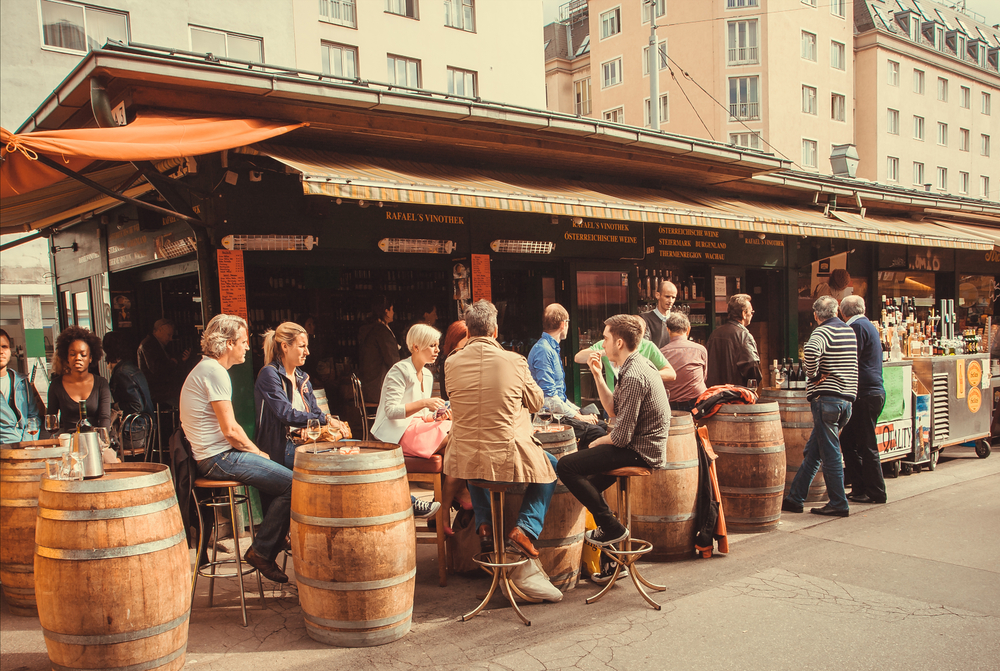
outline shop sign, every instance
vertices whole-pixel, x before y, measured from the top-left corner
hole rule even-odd
[[[907,269],[907,249],[905,245],[893,244],[878,244],[879,269]]]
[[[982,380],[982,366],[979,361],[973,360],[968,363],[967,376],[969,384],[974,387],[979,386]]]
[[[81,279],[104,273],[107,269],[102,230],[97,220],[91,220],[54,235],[50,244],[58,250],[53,254],[56,276],[59,284]],[[72,249],[74,242],[77,246],[76,252]]]
[[[190,227],[184,222],[171,217],[169,222],[157,229],[147,230],[138,222],[132,222],[115,231],[109,226],[108,243],[108,263],[110,271],[119,271],[141,266],[158,261],[172,259],[196,252],[196,242]]]
[[[217,249],[217,255],[220,289],[220,303],[222,313],[239,316],[247,320],[246,286],[243,253],[239,250],[233,250]]]
[[[966,395],[966,375],[965,360],[960,358],[956,360],[956,399],[964,399]]]
[[[491,281],[490,258],[488,254],[471,254],[472,294],[473,302],[480,300],[492,301],[491,286]]]
[[[969,391],[967,401],[968,408],[971,413],[976,413],[980,410],[982,403],[982,393],[978,387],[972,387]]]
[[[955,270],[955,256],[954,251],[930,247],[908,246],[908,261],[907,268],[910,270],[932,272],[950,272]]]
[[[655,253],[657,258],[664,261],[719,264],[774,266],[783,264],[785,241],[781,236],[706,228],[690,228],[665,225],[657,225],[655,231]]]
[[[467,222],[464,214],[460,215],[422,212],[406,211],[394,209],[389,209],[384,212],[386,221],[424,223],[446,224],[463,225]]]
[[[885,461],[892,457],[908,455],[912,450],[913,445],[912,422],[909,418],[876,425],[875,432],[880,460]]]
[[[956,265],[964,271],[971,271],[978,272],[982,274],[990,274],[995,275],[1000,274],[1000,248],[995,247],[992,249],[984,251],[980,250],[976,251],[972,250],[956,250]]]
[[[558,226],[558,237],[555,241],[555,251],[562,257],[626,259],[635,259],[642,258],[644,245],[643,224],[639,222],[602,220],[597,219],[561,217]]]

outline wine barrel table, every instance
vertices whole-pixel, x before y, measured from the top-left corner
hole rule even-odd
[[[756,533],[772,531],[777,528],[780,517],[786,471],[782,427],[777,403],[761,403],[753,405],[722,405],[720,411],[705,421],[714,451],[719,455],[716,463],[718,483],[721,491],[727,528],[733,532]]]
[[[416,546],[415,527],[403,454],[398,445],[369,441],[319,443],[317,448],[333,450],[316,454],[306,451],[310,446],[299,446],[295,455],[291,508],[291,535],[295,576],[308,635],[319,642],[340,647],[366,647],[390,643],[406,635],[411,628],[416,568]],[[359,454],[342,455],[337,451],[341,445],[359,446]]]
[[[105,669],[109,668],[178,669],[184,666],[188,635],[192,576],[187,541],[168,466],[161,464],[134,463],[107,465],[104,477],[82,481],[40,480],[34,564],[37,608],[50,660],[55,669]]]
[[[34,584],[34,553],[38,495],[41,477],[46,473],[46,460],[60,460],[65,450],[57,441],[33,441],[46,443],[45,447],[29,449],[17,449],[5,445],[0,451],[0,588],[12,614],[28,617],[37,617]]]
[[[784,494],[787,495],[796,474],[802,463],[804,447],[812,432],[813,424],[811,405],[806,396],[806,390],[785,390],[768,388],[761,391],[760,398],[762,402],[774,402],[778,403],[785,446],[786,474]],[[821,468],[811,482],[805,502],[821,502],[827,500],[827,492],[823,473]]]
[[[553,586],[564,592],[571,590],[579,583],[585,528],[585,510],[576,498],[561,482],[557,482],[556,488],[548,508],[540,536],[533,544],[539,552],[539,559]],[[542,443],[543,448],[558,459],[577,450],[577,443],[573,429],[564,425],[552,425],[548,430],[535,432],[534,436]],[[525,484],[515,484],[506,491],[504,507],[505,534],[514,528],[526,489]]]
[[[654,548],[643,558],[652,561],[676,561],[694,557],[697,494],[699,479],[699,462],[694,420],[691,412],[672,412],[664,469],[653,470],[650,477],[633,478],[631,484],[632,533],[636,537],[650,541]]]

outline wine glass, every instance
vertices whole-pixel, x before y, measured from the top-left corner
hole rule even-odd
[[[307,438],[311,439],[313,443],[312,449],[312,453],[316,453],[317,449],[316,445],[316,441],[319,437],[321,432],[320,429],[320,424],[318,419],[311,419],[307,420],[306,433]]]
[[[40,424],[38,418],[34,417],[31,417],[26,420],[25,427],[25,432],[29,435],[29,440],[35,441],[40,430]]]
[[[552,412],[552,417],[557,425],[561,424],[562,419],[567,413],[562,401],[557,397],[549,397],[547,404],[550,408]]]
[[[543,404],[536,415],[541,427],[547,427],[552,421],[552,410],[549,404],[543,401]]]
[[[103,450],[110,448],[111,444],[109,429],[106,427],[96,427],[95,430],[98,436],[98,440],[102,450],[102,458],[103,456]]]
[[[58,414],[46,414],[45,417],[45,427],[48,432],[52,436],[56,434],[60,427],[59,422],[59,418]]]

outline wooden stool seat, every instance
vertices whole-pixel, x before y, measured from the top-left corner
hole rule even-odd
[[[244,484],[238,481],[232,480],[216,480],[205,478],[195,478],[194,487],[205,488],[236,488],[244,486]]]
[[[642,576],[636,563],[639,557],[652,551],[654,545],[648,541],[631,537],[631,503],[629,483],[629,477],[642,477],[651,475],[651,469],[633,466],[609,470],[603,474],[617,477],[617,506],[622,522],[629,531],[629,537],[613,546],[599,546],[600,553],[609,558],[615,565],[615,571],[607,585],[596,595],[585,600],[588,605],[600,599],[614,586],[622,569],[626,567],[637,590],[646,602],[656,610],[660,610],[661,606],[651,599],[642,587],[643,585],[655,591],[665,591],[665,586],[651,583]]]
[[[602,475],[607,475],[615,477],[642,477],[651,475],[651,470],[643,467],[634,467],[623,467],[607,471]]]

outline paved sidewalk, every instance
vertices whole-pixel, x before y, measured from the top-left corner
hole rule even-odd
[[[186,668],[212,670],[344,668],[409,669],[478,669],[524,671],[573,668],[634,670],[675,668],[788,670],[818,669],[997,670],[1000,648],[1000,456],[980,461],[969,448],[948,448],[937,470],[886,481],[891,502],[883,505],[853,505],[848,519],[786,514],[776,533],[730,536],[730,555],[670,564],[646,564],[646,577],[669,588],[654,596],[664,607],[659,613],[644,605],[628,580],[601,601],[589,606],[582,601],[598,589],[584,581],[558,604],[524,605],[532,627],[524,627],[498,596],[476,619],[463,624],[458,618],[476,605],[488,581],[451,576],[448,588],[437,587],[436,552],[432,546],[419,546],[413,629],[408,636],[390,645],[364,649],[336,649],[314,642],[306,634],[294,584],[267,594],[265,606],[249,592],[251,626],[241,628],[238,595],[221,580],[220,607],[207,608],[207,583],[200,582],[191,624]],[[4,605],[0,606],[0,670],[15,671],[49,668],[38,620],[12,616]]]

